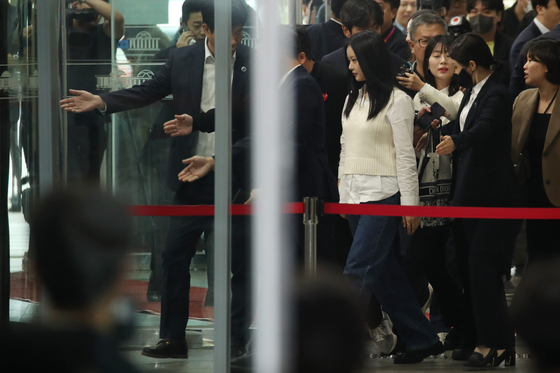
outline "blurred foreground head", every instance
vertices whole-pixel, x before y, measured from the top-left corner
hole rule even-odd
[[[527,269],[515,294],[511,308],[513,315],[515,326],[519,334],[529,347],[534,357],[540,372],[560,372],[560,359],[558,359],[558,351],[560,351],[560,259],[537,263]]]
[[[301,373],[317,372],[326,373],[352,373],[362,366],[365,321],[355,291],[350,288],[339,271],[331,271],[322,269],[316,278],[304,278],[298,283],[297,294],[298,345],[296,360],[296,372]]]
[[[123,264],[130,240],[130,219],[124,207],[107,195],[95,189],[90,189],[80,185],[70,189],[57,190],[44,197],[34,215],[30,225],[30,257],[54,308],[61,310],[80,310],[87,309],[101,300],[112,295],[123,271]]]

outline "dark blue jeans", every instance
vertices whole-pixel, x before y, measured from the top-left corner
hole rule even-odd
[[[402,267],[397,261],[398,243],[398,228],[402,221],[401,217],[349,215],[348,218],[354,239],[347,261],[344,273],[348,280],[355,284],[363,301],[364,307],[367,307],[372,292],[377,297],[383,309],[390,317],[400,337],[405,341],[408,350],[417,350],[429,347],[437,343],[438,337],[433,327],[423,314],[408,280]],[[367,204],[387,204],[396,205],[400,204],[400,194],[398,193],[381,201],[369,202]]]

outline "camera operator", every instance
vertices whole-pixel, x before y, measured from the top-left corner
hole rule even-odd
[[[111,71],[111,38],[118,40],[124,35],[124,19],[121,13],[114,10],[114,26],[115,34],[111,36],[111,7],[106,0],[80,0],[67,2],[69,6],[66,16],[68,35],[67,43],[68,47],[68,87],[76,88],[82,90],[95,91],[97,87],[96,75],[109,75]],[[68,179],[85,180],[95,183],[99,182],[101,164],[107,144],[107,135],[100,115],[96,112],[91,113],[68,113]]]
[[[509,59],[511,47],[513,43],[513,39],[499,31],[498,26],[502,18],[504,11],[504,5],[502,0],[467,0],[467,10],[469,14],[469,21],[473,31],[482,37],[489,47],[495,60],[501,68],[496,72],[498,80],[505,85],[509,87],[510,74]]]

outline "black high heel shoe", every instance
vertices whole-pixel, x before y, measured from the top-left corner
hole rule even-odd
[[[503,361],[505,361],[505,366],[515,366],[516,364],[516,353],[515,348],[509,348],[511,349],[506,349],[503,353],[495,358],[493,366],[495,367],[499,366],[502,362]]]
[[[466,367],[489,367],[496,366],[494,364],[497,357],[497,351],[495,348],[491,348],[485,358],[481,353],[473,352],[472,354],[463,365]],[[502,355],[506,354],[504,352]]]

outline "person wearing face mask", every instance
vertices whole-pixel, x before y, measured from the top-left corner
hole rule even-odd
[[[533,0],[533,5],[535,9],[536,16],[528,27],[521,32],[513,44],[510,55],[510,65],[512,68],[512,75],[510,81],[509,88],[511,93],[515,97],[523,90],[528,88],[525,83],[523,66],[526,64],[526,53],[521,53],[526,44],[530,41],[552,30],[560,21],[560,10],[556,0]]]
[[[498,30],[498,26],[502,18],[504,10],[503,0],[467,0],[468,19],[474,32],[482,37],[485,41],[490,49],[495,61],[497,61],[501,68],[497,75],[499,81],[508,87],[510,76],[509,57],[513,39]]]
[[[509,8],[504,11],[503,18],[500,24],[501,28],[500,29],[503,33],[512,38],[515,39],[518,35],[520,31],[520,26],[521,22],[527,13],[532,11],[534,7],[532,4],[531,0],[518,0]]]
[[[456,206],[491,207],[516,207],[522,205],[521,194],[510,157],[512,130],[511,121],[512,103],[508,90],[491,70],[495,62],[485,39],[474,33],[468,33],[460,36],[450,47],[449,56],[456,61],[459,70],[458,83],[467,89],[458,112],[458,120],[443,128],[446,134],[435,150],[440,155],[453,154],[453,178],[451,190],[451,205]],[[503,361],[507,365],[515,365],[515,342],[514,331],[509,318],[502,276],[510,271],[515,238],[521,223],[516,220],[484,219],[455,219],[454,224],[455,255],[464,292],[464,309],[465,315],[464,336],[461,346],[453,352],[452,358],[456,360],[466,360],[465,367],[499,366]]]
[[[560,123],[560,109],[558,93],[560,89],[560,39],[540,38],[530,42],[524,71],[527,84],[537,88],[523,91],[517,98],[514,104],[512,122],[513,126],[512,147],[512,156],[519,179],[525,186],[530,207],[560,207],[560,195],[558,171],[560,164],[560,147],[557,140]],[[527,220],[527,241],[528,265],[532,265],[540,260],[548,260],[560,256],[560,220]]]

